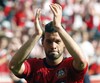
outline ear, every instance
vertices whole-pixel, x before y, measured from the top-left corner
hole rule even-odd
[[[66,49],[65,44],[63,42],[64,48],[65,49]]]
[[[41,38],[41,43],[43,46],[44,39],[45,38]]]

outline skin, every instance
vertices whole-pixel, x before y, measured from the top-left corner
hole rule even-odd
[[[61,25],[62,13],[62,7],[58,4],[52,4],[51,3],[50,8],[54,16],[53,19],[53,25],[55,28],[57,32],[53,33],[49,33],[45,32],[44,38],[42,44],[43,42],[43,46],[46,54],[46,60],[47,64],[52,65],[50,66],[56,65],[62,62],[63,58],[62,53],[65,47],[66,49],[67,47],[68,52],[71,54],[74,59],[73,63],[73,67],[78,70],[82,70],[86,67],[87,63],[87,62],[82,52],[79,47],[76,43],[71,37],[63,28]],[[40,18],[41,12],[40,14],[40,9],[38,9],[36,13],[35,22],[35,34],[33,34],[33,36],[19,49],[10,62],[9,65],[10,70],[15,74],[21,74],[23,73],[25,69],[25,65],[23,63],[26,59],[28,56],[28,55],[34,47],[36,43],[40,38],[41,37],[43,32],[41,26],[40,28],[39,20],[40,22]]]
[[[59,64],[63,59],[63,52],[65,48],[65,46],[62,40],[57,32],[51,33],[47,33],[46,31],[45,36],[43,41],[43,45],[46,55],[46,60],[49,65],[53,65],[51,64],[56,65]],[[51,63],[51,62],[52,62],[53,63]]]

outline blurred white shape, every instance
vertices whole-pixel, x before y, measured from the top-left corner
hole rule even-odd
[[[25,26],[27,28],[34,28],[34,23],[31,21],[26,21]]]
[[[2,22],[2,27],[6,28],[7,29],[11,29],[11,23],[8,21],[6,20]]]
[[[94,10],[96,14],[100,14],[100,3],[95,3],[94,6]]]
[[[68,5],[70,6],[66,6],[63,11],[63,14],[66,15],[70,16],[73,15],[73,5]]]
[[[12,38],[14,35],[12,32],[8,31],[6,33],[5,31],[5,36],[9,38]]]
[[[96,15],[93,17],[93,22],[94,26],[98,26],[100,23],[100,17]]]
[[[75,30],[77,30],[83,26],[83,24],[82,17],[79,15],[75,15],[74,19],[73,28]]]

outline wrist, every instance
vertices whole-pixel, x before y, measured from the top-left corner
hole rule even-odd
[[[55,24],[55,28],[58,30],[63,28],[64,27],[60,24],[57,24],[56,26]]]
[[[41,37],[43,35],[39,33],[38,34],[36,33],[32,35],[32,38],[37,37]]]

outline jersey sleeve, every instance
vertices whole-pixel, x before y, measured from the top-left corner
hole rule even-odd
[[[29,76],[30,72],[31,74],[32,66],[32,62],[33,64],[32,59],[28,59],[30,60],[26,60],[24,63],[25,67],[24,74],[25,76]]]
[[[37,59],[33,58],[35,59],[32,58],[30,59],[28,59],[24,62],[25,68],[24,72],[20,75],[17,75],[17,77],[22,78],[29,78],[30,77],[32,72],[34,72],[34,70]]]
[[[82,70],[81,71],[77,70],[73,67],[73,58],[70,58],[66,61],[68,61],[68,66],[66,67],[69,67],[68,71],[69,79],[74,81],[77,80],[82,80],[84,77],[87,71],[88,67],[88,65]]]

